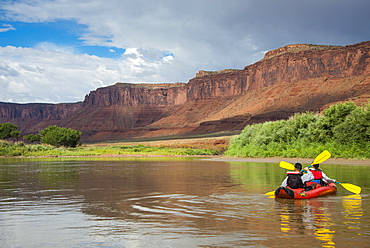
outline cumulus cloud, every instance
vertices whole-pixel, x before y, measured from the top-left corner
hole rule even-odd
[[[109,85],[119,81],[124,82],[187,82],[200,70],[218,70],[230,68],[240,69],[261,59],[265,52],[291,43],[305,43],[343,45],[357,43],[368,39],[370,27],[363,24],[369,22],[368,10],[370,5],[368,1],[359,1],[354,2],[343,0],[316,0],[308,1],[286,0],[279,1],[271,0],[262,1],[256,0],[189,0],[185,1],[125,0],[56,0],[52,1],[36,0],[9,1],[5,0],[1,7],[4,20],[33,23],[63,20],[73,20],[86,26],[79,38],[83,45],[106,46],[115,52],[114,48],[127,49],[119,59],[108,59],[79,53],[77,47],[65,46],[45,41],[31,48],[25,48],[8,46],[0,48],[0,84],[5,91],[0,91],[0,101],[29,102],[39,101],[46,102],[74,101],[82,100],[83,96],[97,87]],[[5,24],[0,28],[0,32],[14,30],[13,26]]]
[[[0,58],[7,58],[0,61],[0,85],[2,89],[0,92],[0,97],[1,101],[26,103],[27,102],[74,102],[83,100],[84,96],[92,90],[118,82],[139,82],[166,81],[158,75],[156,69],[160,69],[163,64],[167,63],[167,59],[157,60],[151,60],[142,55],[135,49],[127,49],[128,54],[124,56],[122,60],[116,60],[83,54],[77,54],[66,52],[51,45],[52,49],[39,49],[15,47],[8,46],[0,49]]]

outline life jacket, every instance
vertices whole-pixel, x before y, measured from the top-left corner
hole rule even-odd
[[[315,180],[316,179],[322,179],[323,175],[322,177],[322,171],[320,170],[310,170],[310,171],[313,175]]]
[[[287,180],[287,186],[288,186],[293,189],[302,188],[304,188],[304,186],[303,182],[301,178],[302,174],[299,172],[287,172],[288,179]]]
[[[319,184],[322,184],[323,183],[322,180],[323,176],[322,175],[322,171],[320,170],[310,170],[310,171],[313,175],[314,176],[314,180],[311,181],[315,182]]]

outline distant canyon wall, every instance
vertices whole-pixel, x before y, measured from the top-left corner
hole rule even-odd
[[[370,42],[363,42],[358,44],[345,46],[324,46],[300,44],[283,47],[266,53],[264,59],[246,67],[242,70],[229,69],[216,72],[201,71],[187,83],[165,84],[132,84],[120,83],[91,91],[82,102],[66,104],[22,104],[0,103],[0,123],[11,122],[19,126],[24,134],[37,132],[49,125],[56,125],[73,128],[83,131],[83,140],[93,142],[97,141],[170,136],[186,136],[240,130],[247,124],[279,119],[286,119],[295,112],[316,111],[340,101],[354,101],[360,103],[366,103],[370,97]]]

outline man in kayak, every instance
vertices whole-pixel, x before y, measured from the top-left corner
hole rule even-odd
[[[287,176],[284,180],[281,185],[282,187],[286,187],[288,186],[293,189],[302,188],[304,188],[305,184],[305,182],[309,180],[309,177],[305,174],[302,173],[302,166],[300,163],[296,163],[294,166],[295,168],[294,172],[287,172]]]
[[[310,170],[307,166],[305,169],[307,172],[307,176],[306,178],[308,182],[313,182],[319,185],[325,185],[330,183],[334,183],[337,181],[334,179],[332,179],[327,176],[320,168],[319,170],[319,164],[314,164],[312,169],[311,167]]]

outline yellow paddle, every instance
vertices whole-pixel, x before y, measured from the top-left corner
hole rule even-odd
[[[325,161],[331,157],[331,155],[329,151],[325,150],[317,156],[314,160],[311,165],[315,164],[319,164]],[[295,170],[294,165],[284,161],[281,161],[279,165],[282,168],[289,170]]]
[[[311,165],[315,164],[319,164],[325,161],[331,157],[331,155],[329,151],[325,150],[320,154],[318,155],[312,163]]]
[[[341,185],[342,186],[347,190],[351,192],[356,194],[360,194],[361,190],[362,190],[361,187],[358,186],[353,184],[348,183],[344,183],[336,182],[336,183]]]
[[[276,190],[265,193],[265,195],[267,195],[271,196],[275,195],[275,191]]]
[[[280,167],[288,170],[293,170],[295,169],[294,165],[284,161],[281,161],[279,164]]]

